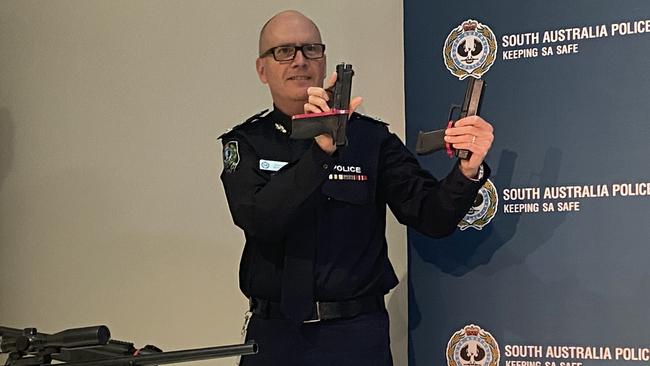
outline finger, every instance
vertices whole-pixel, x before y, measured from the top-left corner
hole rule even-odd
[[[481,160],[486,156],[492,144],[492,139],[471,138],[471,141],[467,141],[465,136],[462,142],[451,143],[454,149],[463,150],[468,150],[477,155],[480,156]]]
[[[476,143],[491,144],[494,138],[493,134],[479,134],[465,133],[467,134],[453,135],[445,135],[444,140],[449,143]]]
[[[322,98],[328,101],[330,97],[326,90],[322,88],[318,87],[308,87],[307,92],[308,96],[317,96]]]
[[[472,135],[466,134],[462,134],[464,135],[454,136],[445,136],[444,138],[445,142],[453,144],[467,143],[471,143],[473,139]]]
[[[462,137],[455,137],[449,139],[445,138],[445,141],[451,144],[454,149],[458,149],[469,150],[473,152],[477,152],[486,155],[492,145],[492,140],[488,139],[478,138],[464,136]]]
[[[475,115],[473,116],[468,116],[460,119],[456,121],[455,125],[459,126],[460,127],[464,126],[480,124],[480,123],[485,121],[479,116]]]
[[[350,115],[361,105],[363,101],[362,97],[356,97],[351,100],[349,108],[349,113]]]
[[[458,127],[473,126],[482,130],[493,132],[493,128],[491,124],[490,124],[479,116],[469,116],[459,120],[454,123],[454,127]]]
[[[330,111],[330,109],[325,99],[321,98],[320,96],[310,95],[308,99],[308,103],[314,105],[319,108],[321,109],[319,110],[326,112]]]
[[[454,149],[461,150],[470,150],[470,151],[478,153],[483,152],[487,152],[488,148],[487,144],[474,142],[475,143],[469,142],[463,142],[461,143],[453,143],[451,144]]]
[[[323,88],[326,89],[330,89],[335,84],[337,79],[337,74],[335,70],[330,76],[330,77],[325,80]]]
[[[323,111],[318,107],[314,105],[309,103],[305,103],[304,106],[304,112],[307,113],[319,113]]]
[[[336,144],[334,144],[334,141],[332,137],[328,134],[321,134],[323,135],[319,135],[314,138],[316,142],[322,150],[331,155],[337,148]]]
[[[481,133],[480,129],[478,129],[474,126],[470,126],[456,127],[456,124],[452,127],[448,128],[445,130],[445,134],[449,136],[471,135],[475,135]]]
[[[452,127],[445,130],[445,141],[450,142],[459,142],[468,141],[474,139],[479,139],[489,141],[493,141],[494,137],[493,133],[491,131],[473,126],[466,126],[464,127]]]

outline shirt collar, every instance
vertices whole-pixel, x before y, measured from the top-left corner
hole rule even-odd
[[[270,120],[275,126],[277,130],[284,134],[291,135],[291,124],[292,118],[281,111],[274,105],[274,109],[272,111],[268,116]]]

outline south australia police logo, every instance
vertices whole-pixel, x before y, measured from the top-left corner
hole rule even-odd
[[[493,183],[488,179],[480,189],[471,207],[465,217],[459,222],[458,226],[462,231],[470,227],[480,230],[492,220],[496,214],[498,205],[498,198],[497,191]]]
[[[450,339],[447,346],[446,355],[448,366],[498,366],[500,356],[498,344],[491,334],[477,326],[472,324],[467,326],[455,333]]]
[[[238,149],[238,141],[229,141],[224,145],[223,152],[223,156],[224,170],[226,173],[230,173],[234,172],[240,160]]]
[[[497,47],[496,37],[489,27],[471,19],[464,22],[456,28],[451,31],[447,37],[444,45],[443,54],[446,67],[450,72],[461,80],[469,76],[479,78],[488,71],[496,59]]]

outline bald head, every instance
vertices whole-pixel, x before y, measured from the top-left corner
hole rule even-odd
[[[314,58],[307,58],[303,52],[302,46],[322,43],[320,32],[314,22],[299,12],[292,10],[277,13],[263,27],[260,33],[259,48],[259,56],[256,60],[256,70],[261,82],[268,85],[275,107],[288,115],[302,114],[304,106],[308,99],[307,88],[314,86],[322,86],[325,75],[326,63],[326,56]],[[293,58],[277,61],[275,54],[268,54],[266,51],[279,46],[300,47],[297,51],[293,52]]]
[[[261,54],[270,48],[281,44],[275,44],[284,39],[290,39],[292,34],[307,34],[318,43],[322,42],[320,32],[315,23],[300,12],[293,10],[286,10],[275,15],[265,23],[260,32],[258,53]]]

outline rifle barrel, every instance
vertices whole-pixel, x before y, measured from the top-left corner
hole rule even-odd
[[[196,361],[217,358],[254,354],[258,352],[258,347],[256,343],[252,342],[248,342],[244,344],[231,345],[196,349],[165,352],[160,353],[135,356],[127,356],[87,361],[63,363],[57,364],[57,366],[106,366],[129,365],[157,365]]]

